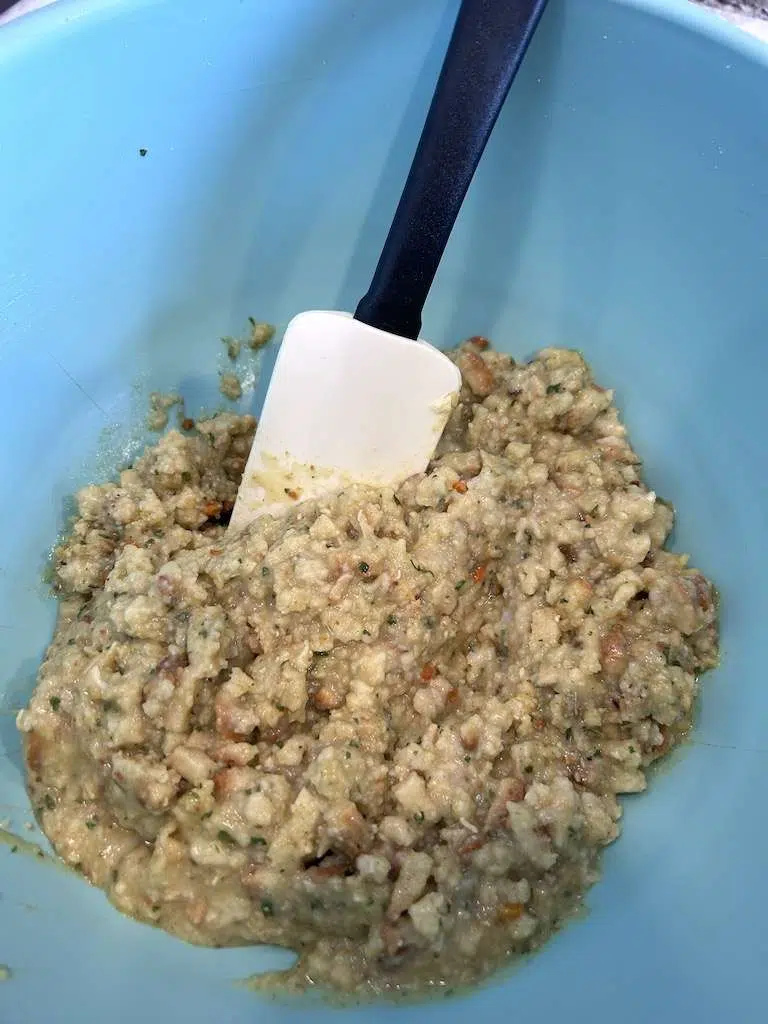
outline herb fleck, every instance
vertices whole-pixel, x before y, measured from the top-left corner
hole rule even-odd
[[[56,696],[49,697],[49,702],[51,707],[54,712],[58,711],[60,707],[61,701],[60,697]]]
[[[367,574],[370,569],[370,564],[364,561],[361,561],[358,566],[359,571],[363,574]]]
[[[423,812],[419,811],[414,814],[414,821],[420,824],[424,822],[425,816]]]
[[[466,580],[459,580],[455,585],[455,590],[457,591],[461,591],[466,584]]]
[[[274,905],[272,901],[268,899],[263,899],[260,904],[260,908],[264,916],[270,917],[274,915],[275,911]]]
[[[411,559],[410,560],[411,564],[416,571],[430,575],[434,578],[435,575],[433,571],[418,564]]]
[[[95,820],[89,820],[85,822],[86,827],[90,830],[94,829],[97,825],[97,821]]]
[[[267,845],[266,839],[260,836],[252,836],[250,840],[250,845],[255,846]]]
[[[551,384],[547,386],[546,391],[547,394],[557,394],[562,393],[563,389],[562,384]]]

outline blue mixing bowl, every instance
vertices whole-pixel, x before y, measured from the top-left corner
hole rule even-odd
[[[417,1007],[366,1007],[351,1011],[357,1021],[460,1021],[469,1013],[490,1021],[746,1024],[765,1020],[768,727],[768,588],[765,385],[768,374],[768,50],[680,0],[552,0],[470,193],[426,311],[425,335],[446,344],[479,332],[521,357],[550,342],[582,348],[602,381],[613,385],[652,484],[679,508],[678,536],[723,595],[723,667],[706,678],[695,737],[645,795],[626,800],[625,835],[605,856],[603,879],[589,895],[590,912],[522,966],[465,997]],[[249,313],[281,323],[305,307],[351,308],[365,290],[406,172],[455,13],[456,0],[103,0],[61,3],[0,31],[0,473],[0,814],[11,831],[33,840],[12,711],[26,701],[56,611],[42,581],[47,553],[66,519],[68,497],[80,484],[105,477],[148,440],[142,428],[148,390],[181,387],[192,410],[216,404],[218,337],[239,331]],[[235,984],[255,970],[287,962],[281,950],[198,950],[118,915],[99,892],[43,860],[0,843],[0,959],[13,973],[0,987],[0,1020],[6,1024],[69,1022],[336,1020],[339,1009],[268,1003]]]

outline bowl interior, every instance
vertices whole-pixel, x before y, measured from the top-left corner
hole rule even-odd
[[[723,668],[704,679],[700,719],[694,738],[644,796],[626,801],[624,838],[606,853],[604,877],[590,895],[591,912],[518,970],[465,997],[416,1008],[358,1008],[355,1017],[460,1020],[469,1009],[500,1020],[514,1010],[529,1020],[623,1021],[760,1020],[768,826],[757,787],[768,773],[768,700],[764,686],[768,504],[762,399],[767,368],[768,134],[763,109],[768,67],[759,45],[674,0],[552,0],[476,177],[425,313],[425,335],[445,346],[479,332],[520,358],[549,343],[579,347],[619,399],[651,484],[678,507],[677,541],[718,584],[723,598]],[[29,694],[55,613],[41,576],[77,486],[109,475],[148,440],[142,426],[149,390],[182,389],[192,411],[218,406],[219,336],[239,332],[249,314],[283,323],[302,308],[352,308],[367,286],[415,145],[457,6],[456,0],[390,0],[386,5],[342,0],[217,0],[109,0],[94,5],[65,1],[0,32],[0,134],[0,393],[5,425],[0,462],[6,497],[0,508],[0,813],[12,831],[32,840],[13,714]],[[264,1002],[234,985],[237,979],[287,959],[279,950],[196,950],[121,917],[78,879],[0,842],[0,958],[14,973],[0,988],[0,1018],[18,1024],[48,1020],[54,992],[59,1020],[159,1020],[174,1012],[193,1022],[299,1019],[308,1008]],[[266,352],[259,381],[242,405],[258,407],[274,353]],[[335,1019],[336,1010],[314,1007],[314,1020]]]

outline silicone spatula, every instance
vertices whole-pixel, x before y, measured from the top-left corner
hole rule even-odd
[[[279,512],[302,500],[320,496],[354,482],[393,487],[427,467],[460,389],[460,375],[454,364],[434,346],[419,338],[423,307],[450,234],[487,141],[547,0],[463,0],[417,150],[371,285],[354,314],[318,310],[299,314],[289,323],[283,339],[229,527],[236,532],[259,514]]]

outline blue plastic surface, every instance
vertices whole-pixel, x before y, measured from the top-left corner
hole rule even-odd
[[[654,486],[679,507],[678,537],[723,590],[724,662],[706,681],[696,738],[644,796],[627,800],[624,837],[608,851],[587,919],[569,926],[540,955],[468,997],[421,1007],[356,1009],[350,1016],[362,1022],[500,1020],[610,1024],[757,1022],[766,1020],[767,704],[768,592],[765,393],[768,321],[768,50],[680,1],[551,0],[474,183],[425,312],[425,335],[446,344],[479,331],[520,356],[550,342],[580,347],[617,394]],[[147,390],[182,385],[192,405],[216,404],[217,336],[238,331],[249,312],[281,323],[304,307],[352,308],[369,281],[413,152],[456,10],[448,0],[100,0],[91,4],[65,1],[0,31],[0,478],[0,814],[20,828],[28,817],[12,710],[26,698],[52,626],[53,608],[39,577],[74,488],[109,472],[139,444]],[[342,1011],[271,1004],[234,986],[234,980],[282,957],[274,951],[201,951],[123,918],[83,882],[0,845],[0,958],[14,973],[0,988],[0,1022],[11,1024],[165,1021],[204,1022],[334,1021]]]

